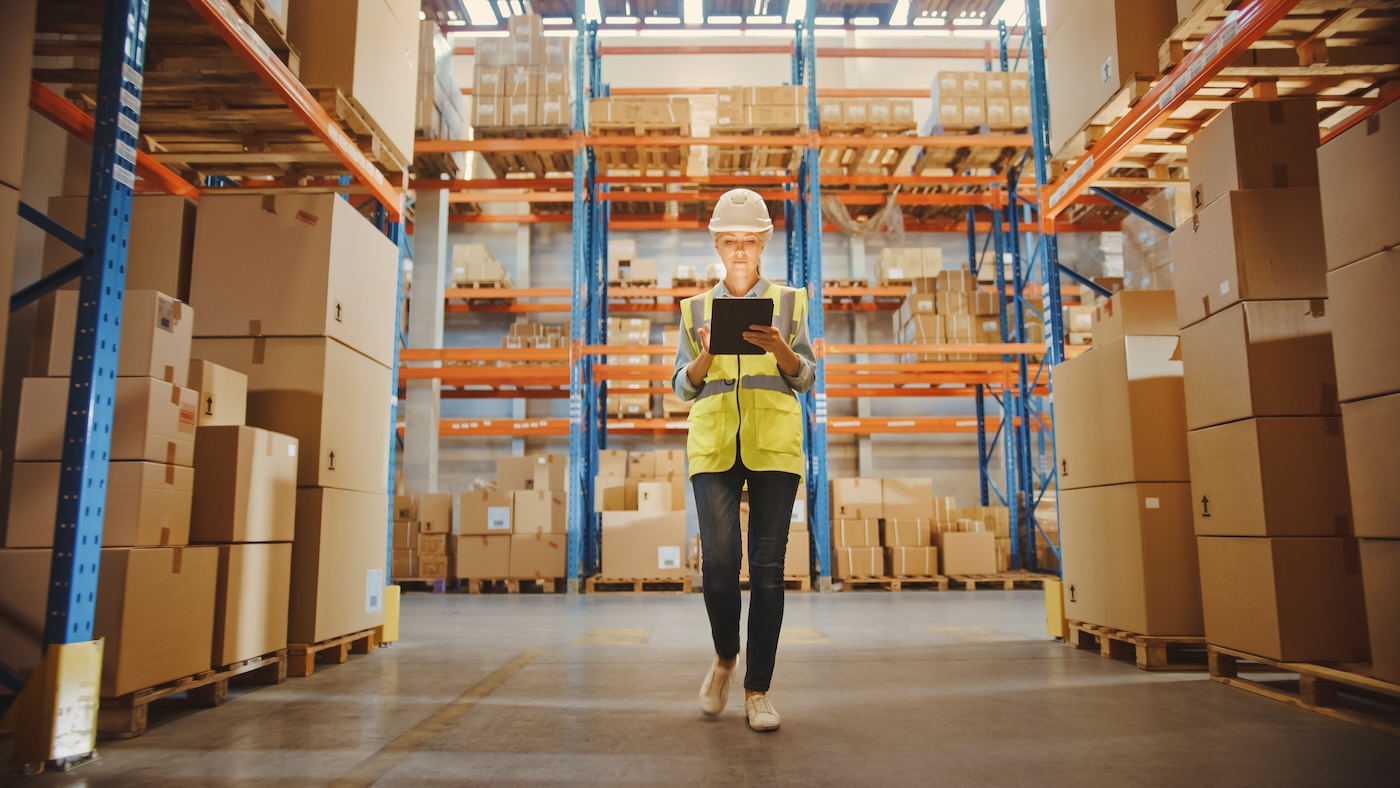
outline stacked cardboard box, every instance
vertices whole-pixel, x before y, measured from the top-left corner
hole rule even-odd
[[[1067,618],[1145,635],[1199,635],[1203,631],[1199,576],[1191,517],[1191,469],[1187,462],[1185,396],[1174,296],[1169,290],[1118,293],[1101,308],[1093,328],[1094,349],[1059,366],[1056,373],[1057,488],[1062,519]]]
[[[991,72],[943,71],[937,75],[933,100],[938,125],[947,128],[986,126],[992,130],[1017,130],[1029,127],[1031,110],[1028,74],[1016,72]]]
[[[278,196],[211,196],[202,201],[194,245],[191,300],[201,314],[194,345],[196,356],[247,375],[247,423],[297,438],[297,490],[288,636],[291,643],[313,643],[384,624],[385,524],[388,509],[388,445],[383,432],[389,418],[390,365],[393,355],[396,280],[399,275],[398,248],[336,194],[326,193]]]
[[[690,132],[692,110],[688,99],[674,98],[632,99],[610,98],[592,98],[589,104],[589,115],[590,129],[595,133],[607,132],[620,133],[625,136],[642,135],[653,129],[662,129],[673,132],[680,136],[688,136]]]
[[[1400,683],[1400,618],[1394,603],[1400,596],[1400,532],[1395,515],[1400,499],[1388,473],[1400,460],[1400,375],[1396,375],[1397,341],[1400,332],[1393,300],[1400,287],[1400,233],[1388,207],[1400,202],[1400,161],[1393,152],[1400,149],[1400,105],[1393,105],[1329,142],[1318,151],[1319,178],[1326,242],[1328,309],[1333,321],[1333,341],[1355,533],[1359,538],[1372,664],[1377,678]]]
[[[569,63],[569,40],[561,38],[544,38],[540,16],[533,14],[522,14],[508,18],[509,34],[508,38],[484,38],[477,41],[473,94],[475,101],[473,125],[479,128],[506,127],[568,127],[572,121],[571,82]]]
[[[930,279],[936,277],[943,270],[941,249],[934,247],[924,248],[885,248],[877,259],[876,285],[887,286],[893,284],[905,284],[921,279]]]
[[[686,572],[686,520],[685,516],[686,454],[683,450],[630,452],[611,450],[599,452],[599,468],[595,483],[595,510],[602,513],[602,577],[610,579],[674,579],[684,577]]]
[[[833,553],[833,577],[850,578],[893,576],[909,576],[938,574],[994,574],[997,570],[997,533],[986,529],[982,520],[972,518],[972,514],[999,520],[1006,524],[1002,530],[1009,536],[1009,513],[1000,506],[959,511],[952,497],[934,497],[931,480],[914,478],[874,478],[862,477],[831,480],[831,506]]]
[[[980,290],[971,275],[964,270],[941,271],[933,276],[911,280],[912,291],[893,318],[895,335],[901,344],[974,344],[997,343],[1001,341],[999,316],[1002,300],[995,292]],[[908,363],[935,361],[976,361],[979,357],[972,354],[911,354],[904,357]],[[1028,330],[1033,332],[1028,341],[1039,341],[1038,324],[1028,321]]]
[[[1235,103],[1198,134],[1189,147],[1195,217],[1171,236],[1183,360],[1193,509],[1197,536],[1207,641],[1282,661],[1356,661],[1364,658],[1367,641],[1357,547],[1352,531],[1346,458],[1341,429],[1327,293],[1325,250],[1317,165],[1318,115],[1311,101]]]
[[[483,285],[508,288],[512,286],[512,278],[500,261],[496,260],[488,248],[482,244],[455,244],[452,253],[452,282],[454,286],[461,287],[481,286]]]
[[[652,413],[652,396],[648,393],[629,393],[629,390],[650,388],[651,381],[639,379],[609,381],[608,388],[610,393],[607,399],[608,416],[623,418],[649,418]],[[643,347],[649,346],[652,326],[651,320],[643,318],[610,318],[608,328],[608,344]],[[614,357],[617,363],[629,365],[645,365],[653,363],[650,356],[642,355]]]
[[[616,239],[609,242],[608,259],[609,284],[613,286],[655,286],[657,282],[657,260],[639,258],[635,240]]]
[[[453,495],[449,493],[431,493],[415,496],[396,496],[394,502],[391,571],[393,579],[441,579],[449,576],[448,543],[455,529],[453,521]]]
[[[419,37],[415,134],[418,139],[466,139],[469,114],[460,89],[452,72],[453,46],[435,21],[423,21],[419,27]],[[438,159],[451,164],[447,168],[437,167],[435,172],[456,178],[465,163],[465,153],[442,154]]]
[[[914,104],[913,100],[863,99],[823,99],[818,102],[820,128],[824,131],[840,132],[865,131],[884,133],[895,133],[916,129],[918,122],[914,114]],[[801,109],[805,117],[805,102]]]
[[[805,129],[807,125],[807,89],[803,86],[779,86],[775,87],[730,87],[717,89],[717,113],[713,133],[718,134],[732,133],[735,128],[778,129]]]
[[[0,52],[4,53],[0,62],[0,281],[12,289],[19,221],[18,212],[25,160],[26,140],[28,132],[29,75],[32,69],[37,0],[6,3],[0,10]],[[8,321],[0,325],[0,344],[8,338]]]
[[[511,325],[508,335],[502,339],[502,349],[562,349],[567,347],[567,327],[559,324],[544,324],[525,321],[517,321]],[[538,360],[503,360],[497,363],[501,366],[544,366],[559,365],[560,361]]]
[[[567,457],[563,455],[528,455],[521,457],[501,457],[497,459],[497,478],[495,491],[473,491],[460,494],[460,524],[457,534],[449,538],[453,562],[452,575],[460,579],[557,579],[567,575]]]

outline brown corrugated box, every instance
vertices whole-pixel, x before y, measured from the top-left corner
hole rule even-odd
[[[512,533],[513,527],[512,504],[512,493],[508,491],[470,491],[459,494],[459,510],[460,518],[458,530],[462,535],[499,535]]]
[[[1342,420],[1335,417],[1278,417],[1241,420],[1188,433],[1195,532],[1201,536],[1351,536],[1352,530],[1346,455],[1342,433]]]
[[[449,493],[425,493],[419,497],[419,532],[425,534],[445,534],[453,532],[453,496]]]
[[[244,425],[246,421],[247,387],[247,376],[237,371],[201,359],[192,359],[190,363],[188,387],[198,392],[198,402],[197,427],[202,428],[207,427]]]
[[[1384,250],[1400,246],[1400,222],[1395,222],[1395,206],[1400,204],[1400,158],[1393,153],[1400,148],[1400,104],[1392,104],[1323,145],[1317,153],[1328,264],[1329,269],[1336,269]]]
[[[525,490],[533,489],[536,458],[532,456],[518,457],[503,456],[496,459],[497,479],[497,490],[502,491]]]
[[[1315,538],[1199,537],[1198,542],[1206,638],[1209,643],[1285,662],[1368,662],[1366,619],[1358,547],[1356,539],[1327,537]]]
[[[868,578],[885,576],[884,549],[878,546],[872,547],[858,547],[836,548],[832,551],[834,578]]]
[[[102,543],[106,547],[180,546],[189,543],[191,498],[195,474],[191,468],[144,462],[114,462],[109,464]],[[61,464],[57,462],[14,463],[8,524],[5,534],[5,547],[52,547],[57,511]]]
[[[1123,291],[1116,293],[1093,310],[1091,324],[1094,344],[1102,346],[1125,336],[1179,336],[1174,290],[1144,290],[1140,291]]]
[[[832,520],[851,519],[878,519],[883,517],[882,481],[877,478],[837,478],[830,481],[831,500],[830,507]]]
[[[538,490],[512,492],[513,523],[512,532],[516,534],[567,534],[566,510],[567,494],[562,491]]]
[[[833,545],[838,548],[857,547],[878,547],[881,543],[880,521],[876,519],[864,519],[860,520],[833,520],[831,524]]]
[[[1374,676],[1384,681],[1400,683],[1400,609],[1396,609],[1400,596],[1400,540],[1361,539],[1359,545],[1365,595],[1372,670]]]
[[[453,538],[454,574],[457,579],[506,579],[510,574],[511,561],[510,557],[512,540],[510,534],[490,535],[463,535]]]
[[[1394,362],[1400,358],[1400,309],[1396,309],[1396,295],[1400,293],[1400,247],[1369,257],[1328,273],[1327,282],[1339,398],[1344,402],[1400,391],[1400,365]]]
[[[417,497],[410,495],[396,495],[394,498],[394,520],[404,522],[416,521],[418,516],[418,510]]]
[[[886,551],[887,572],[890,577],[922,577],[938,575],[938,549],[930,546],[908,547],[890,547]]]
[[[882,517],[889,519],[932,519],[934,515],[933,502],[933,488],[931,479],[917,478],[881,478]]]
[[[567,477],[568,455],[555,454],[534,457],[534,467],[533,484],[531,489],[536,490],[564,491],[568,489]]]
[[[212,665],[221,666],[271,653],[286,647],[291,565],[293,546],[289,543],[219,545],[214,617]]]
[[[811,575],[811,539],[810,532],[804,529],[789,531],[784,560],[784,575],[789,577]],[[742,540],[746,546],[748,540]]]
[[[297,487],[298,443],[295,438],[252,427],[201,427],[195,453],[195,472],[190,534],[191,541],[201,543],[290,541],[294,537]]]
[[[563,578],[567,575],[567,537],[561,534],[549,533],[515,533],[511,537],[509,577],[515,579]]]
[[[384,621],[385,551],[385,514],[388,510],[388,495],[323,488],[305,488],[298,491],[287,641],[291,643],[313,643],[383,625]]]
[[[1239,190],[1275,190],[1318,186],[1318,114],[1316,103],[1310,100],[1284,100],[1280,101],[1245,101],[1231,103],[1196,134],[1188,146],[1193,206],[1199,212],[1229,192]],[[1287,225],[1281,222],[1277,229],[1287,229]]]
[[[1400,486],[1394,482],[1395,469],[1400,466],[1400,393],[1342,404],[1342,420],[1345,433],[1346,452],[1355,535],[1360,537],[1400,539],[1400,518],[1395,515],[1400,509]]]
[[[932,543],[931,538],[932,531],[930,521],[926,519],[888,519],[883,522],[882,534],[880,544],[886,547],[927,547]]]
[[[196,392],[151,378],[117,378],[109,459],[113,461],[144,461],[189,467],[193,463],[196,414]],[[25,378],[22,384],[15,458],[21,461],[58,461],[62,459],[63,436],[70,381],[66,378]]]
[[[626,477],[628,468],[628,452],[619,450],[599,450],[598,455],[598,463],[597,476],[603,476]]]
[[[138,194],[132,197],[127,253],[126,284],[127,292],[153,290],[168,294],[182,301],[187,301],[190,294],[191,259],[194,241],[196,204],[180,195]],[[55,196],[48,200],[47,217],[81,236],[84,232],[88,197],[84,196]],[[45,236],[42,274],[48,275],[73,262],[77,253],[54,236]],[[79,283],[75,278],[63,288],[77,290]],[[49,328],[41,326],[44,335]]]
[[[137,291],[127,290],[124,297],[121,317],[120,350],[117,372],[120,377],[149,377],[184,386],[188,383],[190,351],[194,314],[194,310],[172,297],[156,291]],[[49,345],[48,376],[67,378],[71,373],[79,300],[77,291],[68,290],[55,293],[52,333]]]
[[[663,579],[684,577],[687,570],[685,563],[686,524],[684,512],[657,513],[647,512],[604,512],[602,516],[602,576],[611,579]]]
[[[990,532],[970,533],[951,532],[936,534],[936,546],[944,575],[972,575],[995,574],[997,570],[996,561],[995,535]]]
[[[1184,363],[1185,397],[1188,429],[1196,429],[1245,418],[1261,416],[1337,415],[1338,407],[1330,324],[1325,300],[1242,302],[1182,331],[1181,355]]]

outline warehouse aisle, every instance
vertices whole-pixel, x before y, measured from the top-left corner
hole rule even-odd
[[[714,722],[700,717],[694,696],[707,665],[706,625],[700,596],[487,597],[410,595],[405,598],[404,643],[277,687],[242,690],[222,709],[153,716],[152,730],[141,739],[100,744],[101,760],[67,775],[48,774],[24,785],[214,785],[325,784],[341,778],[343,785],[713,784],[974,785],[1221,785],[1384,785],[1400,768],[1400,741],[1209,682],[1199,674],[1148,674],[1044,639],[1039,592],[791,595],[773,698],[785,721],[781,731],[763,736],[747,730],[737,687],[726,714]]]

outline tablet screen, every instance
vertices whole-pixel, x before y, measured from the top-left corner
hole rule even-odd
[[[760,355],[767,352],[743,339],[742,335],[752,325],[772,325],[774,302],[768,298],[715,298],[712,303],[710,346],[712,355]]]

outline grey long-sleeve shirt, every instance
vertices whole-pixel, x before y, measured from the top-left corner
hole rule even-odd
[[[807,323],[804,319],[800,324],[792,348],[799,358],[799,369],[795,377],[779,372],[795,393],[804,394],[812,388],[815,378],[815,355],[811,343]],[[699,388],[691,384],[685,371],[691,362],[697,357],[688,338],[683,336],[678,343],[678,349],[672,381],[674,392],[683,400],[694,400],[699,392]],[[768,290],[770,283],[763,277],[743,298],[760,298]],[[716,298],[733,298],[722,280],[713,289]]]

